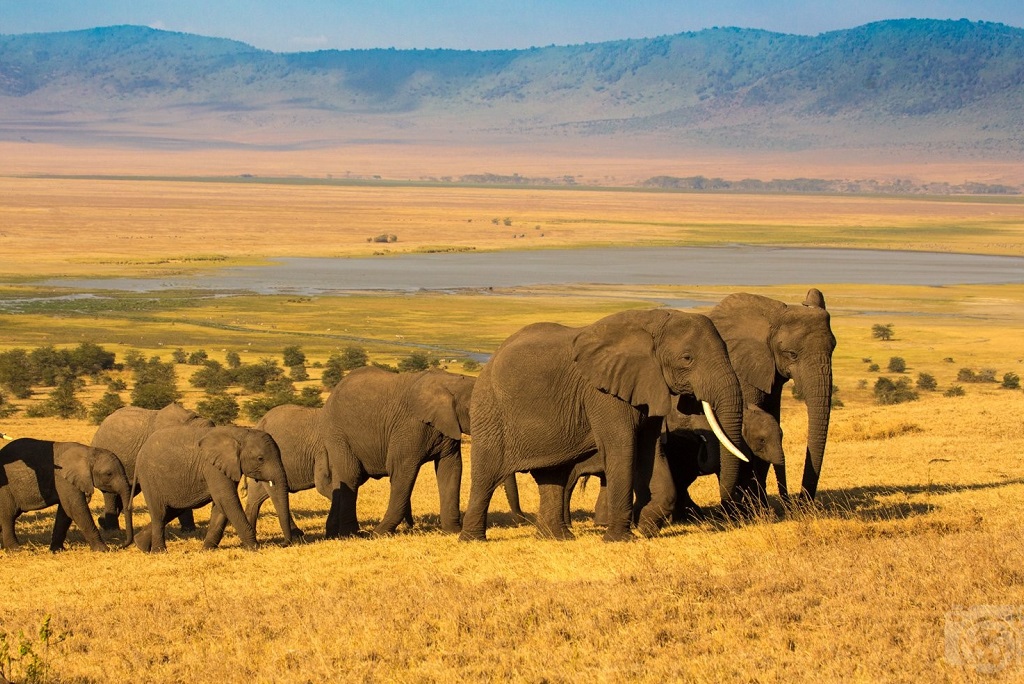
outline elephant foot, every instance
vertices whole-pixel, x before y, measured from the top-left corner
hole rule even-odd
[[[60,553],[66,551],[66,547],[63,544],[55,546],[53,545],[50,546],[50,552],[55,554]]]
[[[486,533],[479,533],[468,530],[464,528],[459,535],[459,542],[481,542],[486,541]]]
[[[673,512],[671,518],[671,522],[676,524],[691,523],[699,522],[705,520],[707,516],[707,512],[695,504],[682,507],[677,507]]]
[[[601,538],[605,542],[613,542],[634,541],[637,539],[628,528],[625,529],[609,527]]]
[[[516,526],[521,526],[529,523],[530,521],[524,513],[520,510],[518,511],[511,511],[510,515],[512,524]]]
[[[187,525],[182,524],[180,527],[180,532],[183,534],[191,534],[196,532],[197,528],[195,524]]]
[[[456,523],[452,524],[442,524],[442,532],[450,534],[457,534],[461,533],[462,529],[461,523]]]
[[[538,528],[538,533],[541,538],[559,541],[571,541],[576,539],[576,535],[564,526],[553,530],[541,528]]]

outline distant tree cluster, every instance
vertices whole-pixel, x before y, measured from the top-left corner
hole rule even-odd
[[[1021,193],[1021,188],[1007,185],[971,182],[955,185],[943,182],[920,184],[904,179],[897,179],[892,181],[864,180],[846,180],[805,178],[762,180],[756,179],[728,180],[720,178],[710,178],[698,175],[686,177],[658,176],[649,178],[641,183],[641,187],[698,191],[758,193],[855,194],[919,194],[942,195],[1016,195]]]

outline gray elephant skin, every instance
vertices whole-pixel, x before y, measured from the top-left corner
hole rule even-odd
[[[93,551],[104,551],[108,549],[94,523],[89,508],[89,501],[95,488],[120,497],[126,514],[126,545],[133,541],[133,529],[130,484],[121,462],[110,451],[72,442],[58,442],[21,437],[7,444],[0,451],[0,519],[3,547],[10,551],[19,547],[14,527],[15,520],[21,513],[57,506],[50,547],[51,551],[62,550],[72,521],[78,526]]]
[[[235,426],[205,427],[180,426],[155,431],[139,450],[135,471],[152,519],[149,527],[137,535],[136,543],[144,551],[165,551],[165,525],[182,512],[213,503],[204,548],[211,549],[218,546],[229,521],[235,529],[245,549],[256,549],[257,545],[255,530],[246,519],[238,493],[238,485],[244,475],[256,480],[268,482],[286,544],[291,543],[290,516],[286,475],[276,443],[267,433],[256,429]]]
[[[658,458],[665,458],[666,468],[655,468],[660,477],[670,475],[676,495],[671,517],[673,522],[685,522],[701,518],[702,511],[689,495],[688,488],[699,476],[719,473],[721,461],[721,445],[704,415],[686,414],[674,409],[664,420],[664,429],[658,444]],[[753,456],[766,463],[783,466],[785,462],[782,428],[770,414],[755,406],[749,404],[744,407],[742,435]],[[607,525],[606,494],[604,484],[604,463],[598,454],[576,464],[571,472],[565,494],[563,515],[566,525],[571,525],[571,498],[580,477],[598,475],[602,481],[602,487],[595,505],[594,524]]]
[[[460,531],[460,494],[462,467],[461,436],[470,433],[469,405],[474,388],[474,378],[435,369],[411,373],[394,374],[371,366],[352,371],[334,387],[321,412],[322,435],[328,458],[331,501],[326,527],[327,537],[351,536],[360,532],[356,508],[359,487],[370,478],[390,477],[390,494],[386,512],[372,532],[376,535],[393,533],[398,525],[411,514],[411,493],[421,466],[433,460],[438,483],[441,525],[444,532]]]
[[[759,407],[780,421],[783,386],[791,379],[805,398],[808,418],[807,438],[801,490],[801,497],[813,500],[819,484],[830,419],[832,398],[832,355],[836,345],[823,295],[818,289],[811,288],[802,305],[791,305],[759,295],[738,293],[727,296],[708,314],[728,348],[730,360],[740,381],[745,402]],[[750,463],[741,485],[746,497],[767,505],[765,489],[768,464],[760,460]],[[777,465],[775,471],[782,500],[789,498],[785,467]]]
[[[604,455],[609,505],[609,525],[603,537],[607,542],[632,538],[633,479],[650,481],[663,417],[671,411],[678,395],[692,397],[709,403],[727,439],[735,445],[741,443],[742,399],[740,384],[728,360],[725,344],[707,316],[664,309],[623,311],[574,329],[551,322],[528,325],[502,343],[482,370],[474,391],[470,417],[474,428],[471,458],[471,497],[463,523],[462,540],[485,539],[489,503],[495,489],[510,473],[531,471],[540,486],[541,508],[537,522],[543,533],[559,538],[573,537],[563,519],[565,485],[573,464],[600,452]],[[675,493],[658,487],[640,514],[640,526],[645,533],[654,533],[671,510]],[[721,493],[724,501],[732,501],[739,471],[739,459],[731,454],[722,461]]]
[[[278,445],[287,476],[289,491],[293,493],[314,488],[327,499],[331,499],[329,467],[327,463],[327,450],[323,436],[322,409],[286,404],[273,408],[265,414],[256,427],[269,433]],[[266,485],[246,479],[246,517],[255,528],[262,504],[270,497]],[[513,518],[517,523],[526,520],[519,506],[519,497],[514,475],[505,484]],[[410,528],[414,525],[410,504],[404,520]],[[300,537],[305,534],[291,521],[292,535]],[[396,408],[407,410],[402,404],[396,404]]]
[[[213,427],[213,422],[173,402],[162,409],[154,410],[131,406],[125,407],[113,412],[101,423],[93,437],[92,446],[109,450],[120,458],[130,482],[134,479],[135,462],[140,449],[151,434],[160,429],[185,425],[200,427]],[[118,516],[122,506],[117,497],[105,494],[105,510],[99,521],[102,528],[118,530]],[[182,513],[180,520],[183,532],[195,530],[191,510]]]

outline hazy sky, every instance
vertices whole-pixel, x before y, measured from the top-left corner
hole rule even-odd
[[[890,18],[925,18],[987,20],[1024,28],[1024,0],[705,0],[132,0],[0,0],[0,34],[61,31],[122,24],[144,25],[168,30],[231,38],[277,52],[380,47],[413,48],[499,49],[571,44],[672,34],[717,26],[735,26],[811,35]]]

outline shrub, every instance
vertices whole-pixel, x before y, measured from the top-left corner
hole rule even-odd
[[[957,380],[961,382],[977,382],[977,376],[973,370],[969,368],[961,368],[958,372],[957,376]]]
[[[228,351],[225,356],[226,362],[228,367],[232,369],[236,369],[241,366],[241,362],[240,355],[235,351]]]
[[[125,367],[133,371],[137,372],[139,368],[145,365],[146,361],[144,356],[139,350],[131,349],[125,353],[124,361]]]
[[[1003,375],[1002,387],[1006,389],[1020,389],[1020,377],[1015,373],[1009,372]]]
[[[475,360],[471,359],[466,359],[462,364],[462,370],[469,372],[475,372],[481,369],[481,364]]]
[[[905,360],[901,357],[891,357],[888,364],[888,371],[896,373],[901,373],[905,372],[906,368]]]
[[[29,355],[29,362],[32,369],[33,380],[37,383],[46,386],[55,387],[65,378],[76,375],[74,371],[70,352],[62,349],[58,351],[52,344],[32,350]]]
[[[77,374],[83,374],[98,377],[103,371],[112,370],[115,366],[115,354],[92,342],[84,342],[70,352],[72,367]]]
[[[977,382],[996,382],[996,369],[982,369],[979,373],[977,377]]]
[[[188,365],[201,365],[208,360],[208,353],[204,350],[198,350],[189,354],[187,361]]]
[[[926,391],[933,391],[937,389],[937,381],[931,374],[924,372],[918,374],[916,385],[918,389]]]
[[[414,372],[426,370],[430,367],[430,360],[426,353],[420,352],[414,352],[398,362],[398,368],[399,372]]]
[[[376,368],[390,372],[394,373],[398,373],[401,371],[396,367],[386,363],[378,362],[373,362],[371,365]]]
[[[117,410],[125,406],[125,403],[119,394],[114,391],[108,391],[97,401],[92,404],[89,409],[89,419],[93,424],[98,425],[108,416]]]
[[[187,362],[188,356],[184,349],[178,348],[172,352],[171,356],[174,363],[180,364],[184,364]]]
[[[880,367],[877,363],[873,363],[869,365],[868,370],[870,372],[878,372],[880,371]]]
[[[237,400],[233,397],[225,393],[211,393],[204,399],[197,402],[196,411],[201,415],[212,421],[217,425],[226,425],[231,423],[238,417],[240,409]]]
[[[963,387],[959,385],[951,385],[948,389],[944,391],[943,396],[948,397],[955,397],[964,396],[966,393]]]
[[[884,341],[888,341],[892,339],[894,334],[893,325],[891,324],[876,324],[872,326],[872,336],[877,339]]]
[[[873,389],[877,404],[888,405],[896,404],[918,400],[918,394],[910,388],[910,382],[909,378],[901,378],[895,382],[886,377],[879,377]]]
[[[290,379],[297,382],[304,381],[309,379],[309,375],[305,364],[298,364],[296,365],[289,366],[289,375]]]
[[[301,389],[298,396],[293,399],[293,403],[302,406],[314,408],[319,408],[323,406],[324,402],[320,391],[317,387],[308,386]]]
[[[284,348],[282,353],[284,366],[291,367],[305,364],[306,360],[306,356],[298,345],[292,345]]]
[[[124,380],[119,378],[109,380],[107,387],[110,392],[119,392],[123,391],[127,389],[127,384]]]
[[[5,418],[14,414],[19,410],[18,406],[9,403],[4,395],[0,392],[0,418]]]

